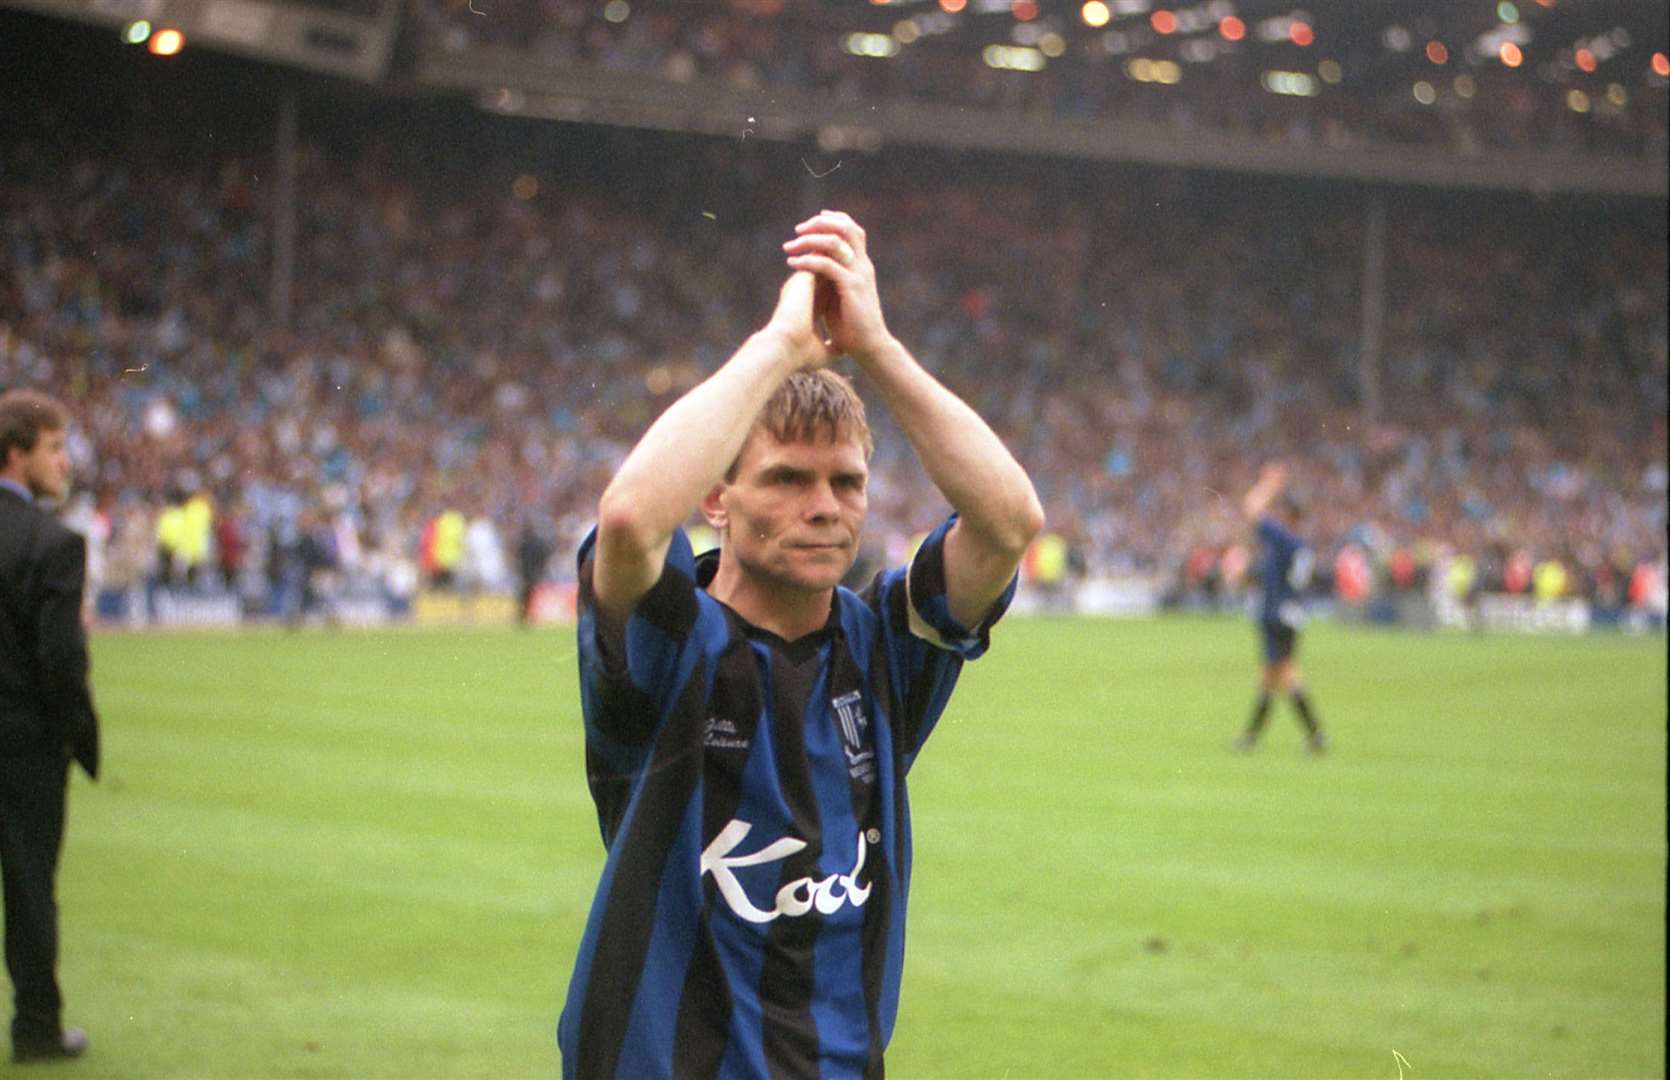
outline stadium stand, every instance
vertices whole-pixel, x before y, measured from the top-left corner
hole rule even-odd
[[[1360,562],[1370,581],[1340,598],[1391,618],[1408,595],[1460,602],[1481,594],[1579,596],[1606,619],[1662,610],[1666,538],[1666,235],[1664,200],[1428,190],[926,151],[871,156],[818,176],[799,145],[548,124],[491,116],[458,101],[315,87],[302,108],[286,319],[272,314],[276,229],[272,107],[239,89],[249,65],[204,66],[163,80],[119,61],[95,88],[14,66],[34,104],[5,130],[0,188],[0,386],[39,385],[67,400],[84,422],[73,447],[83,498],[68,512],[92,537],[101,615],[118,620],[236,616],[372,618],[428,610],[431,583],[499,593],[511,588],[506,547],[521,528],[547,528],[571,552],[618,460],[656,411],[714,367],[763,314],[781,272],[776,245],[809,199],[845,206],[884,242],[878,261],[890,323],[929,367],[994,423],[1037,481],[1051,522],[1081,578],[1154,582],[1177,605],[1216,603],[1243,585],[1245,551],[1232,502],[1268,456],[1296,461],[1334,590]],[[650,13],[632,39],[588,4],[527,5],[528,26],[437,2],[421,6],[420,29],[465,49],[484,34],[541,48],[560,37],[585,63],[668,65],[670,50],[693,50],[720,75],[764,55],[801,80],[839,67],[779,52],[780,25],[725,13],[715,24]],[[895,553],[943,512],[883,417],[872,511],[875,541]],[[1631,153],[1663,152],[1662,89],[1629,115],[1660,116],[1653,133],[1617,127]],[[1376,377],[1364,375],[1364,291],[1384,304]],[[1365,236],[1384,214],[1384,285],[1365,285]],[[1556,106],[1545,135],[1577,115]],[[885,84],[861,93],[917,93]]]
[[[1654,73],[1635,62],[1602,74],[1595,50],[1610,58],[1631,44],[1663,41],[1662,14],[1620,13],[1594,4],[1586,14],[1529,0],[1505,24],[1489,5],[1355,4],[1341,0],[1306,5],[1209,2],[1172,6],[1146,2],[1102,4],[1096,15],[1080,5],[997,2],[857,5],[828,0],[790,5],[774,0],[708,5],[604,4],[578,0],[422,0],[416,10],[427,46],[457,60],[482,50],[515,49],[550,67],[635,73],[679,85],[726,84],[742,89],[792,89],[862,103],[934,102],[990,112],[1085,121],[1140,119],[1190,131],[1205,129],[1251,134],[1278,143],[1347,146],[1378,142],[1426,144],[1469,154],[1492,148],[1537,147],[1653,157],[1665,151],[1665,96],[1652,92]],[[1569,80],[1523,78],[1498,56],[1503,45],[1529,50],[1531,41],[1561,43],[1569,56],[1548,52],[1549,60],[1592,79],[1580,109],[1571,107]],[[1294,75],[1269,93],[1271,71]],[[1429,93],[1411,92],[1423,80]]]

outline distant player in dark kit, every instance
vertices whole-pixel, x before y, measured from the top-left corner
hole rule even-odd
[[[607,855],[558,1026],[564,1077],[879,1077],[898,1009],[912,849],[906,775],[946,706],[964,660],[981,656],[1014,591],[1018,563],[1043,521],[1031,481],[983,420],[921,368],[885,327],[864,233],[848,215],[825,210],[800,225],[785,247],[792,270],[770,319],[715,374],[669,407],[644,435],[600,500],[598,528],[580,547],[580,671],[588,776]],[[955,513],[923,542],[909,566],[882,571],[859,593],[838,586],[857,554],[866,511],[871,442],[863,405],[847,380],[824,368],[844,353],[868,376]],[[719,550],[697,556],[680,526],[697,507],[720,538]]]
[[[1242,513],[1254,527],[1261,546],[1259,565],[1262,580],[1258,619],[1263,651],[1260,691],[1248,728],[1234,743],[1239,750],[1254,749],[1265,725],[1274,695],[1279,692],[1287,693],[1306,732],[1306,748],[1314,754],[1327,750],[1328,740],[1303,685],[1295,654],[1305,615],[1302,593],[1314,571],[1314,552],[1298,534],[1302,521],[1302,504],[1284,492],[1287,471],[1279,464],[1268,464],[1242,501]]]

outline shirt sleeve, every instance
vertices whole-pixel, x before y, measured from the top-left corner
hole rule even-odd
[[[1014,578],[976,627],[964,627],[952,618],[946,596],[944,546],[946,536],[957,518],[954,514],[923,541],[908,569],[895,569],[879,577],[874,587],[880,607],[894,697],[895,731],[907,770],[943,713],[965,660],[978,659],[989,647],[991,629],[1011,604],[1019,578]]]
[[[953,652],[966,661],[976,659],[989,647],[989,631],[1007,610],[1013,599],[1018,585],[1018,571],[982,620],[972,628],[965,628],[952,617],[948,602],[944,558],[945,540],[958,515],[953,514],[922,542],[912,562],[907,579],[908,584],[910,627],[912,634],[939,648]]]
[[[598,612],[594,584],[596,528],[583,540],[578,553],[578,646],[582,704],[588,738],[599,735],[620,747],[646,747],[669,711],[688,666],[698,612],[693,551],[686,534],[680,529],[672,537],[660,577],[638,603],[622,626],[613,627]]]

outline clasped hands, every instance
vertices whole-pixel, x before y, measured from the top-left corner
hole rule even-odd
[[[800,369],[820,368],[847,354],[863,366],[891,340],[882,315],[873,264],[869,256],[865,231],[845,212],[824,210],[796,226],[796,236],[782,245],[790,268],[794,271],[785,283],[766,331],[779,335]]]

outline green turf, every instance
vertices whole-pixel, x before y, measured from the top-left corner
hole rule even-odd
[[[1336,748],[1326,760],[1307,759],[1285,710],[1256,755],[1226,751],[1250,704],[1254,635],[1238,621],[1015,621],[965,681],[913,777],[917,854],[902,1012],[887,1064],[895,1077],[1463,1077],[1639,1077],[1664,1075],[1666,705],[1664,639],[1483,639],[1316,627],[1302,657]],[[106,729],[106,780],[75,783],[60,890],[67,1019],[91,1030],[95,1047],[76,1077],[520,1077],[555,1073],[554,1024],[602,853],[583,778],[570,632],[99,636],[94,681]]]

